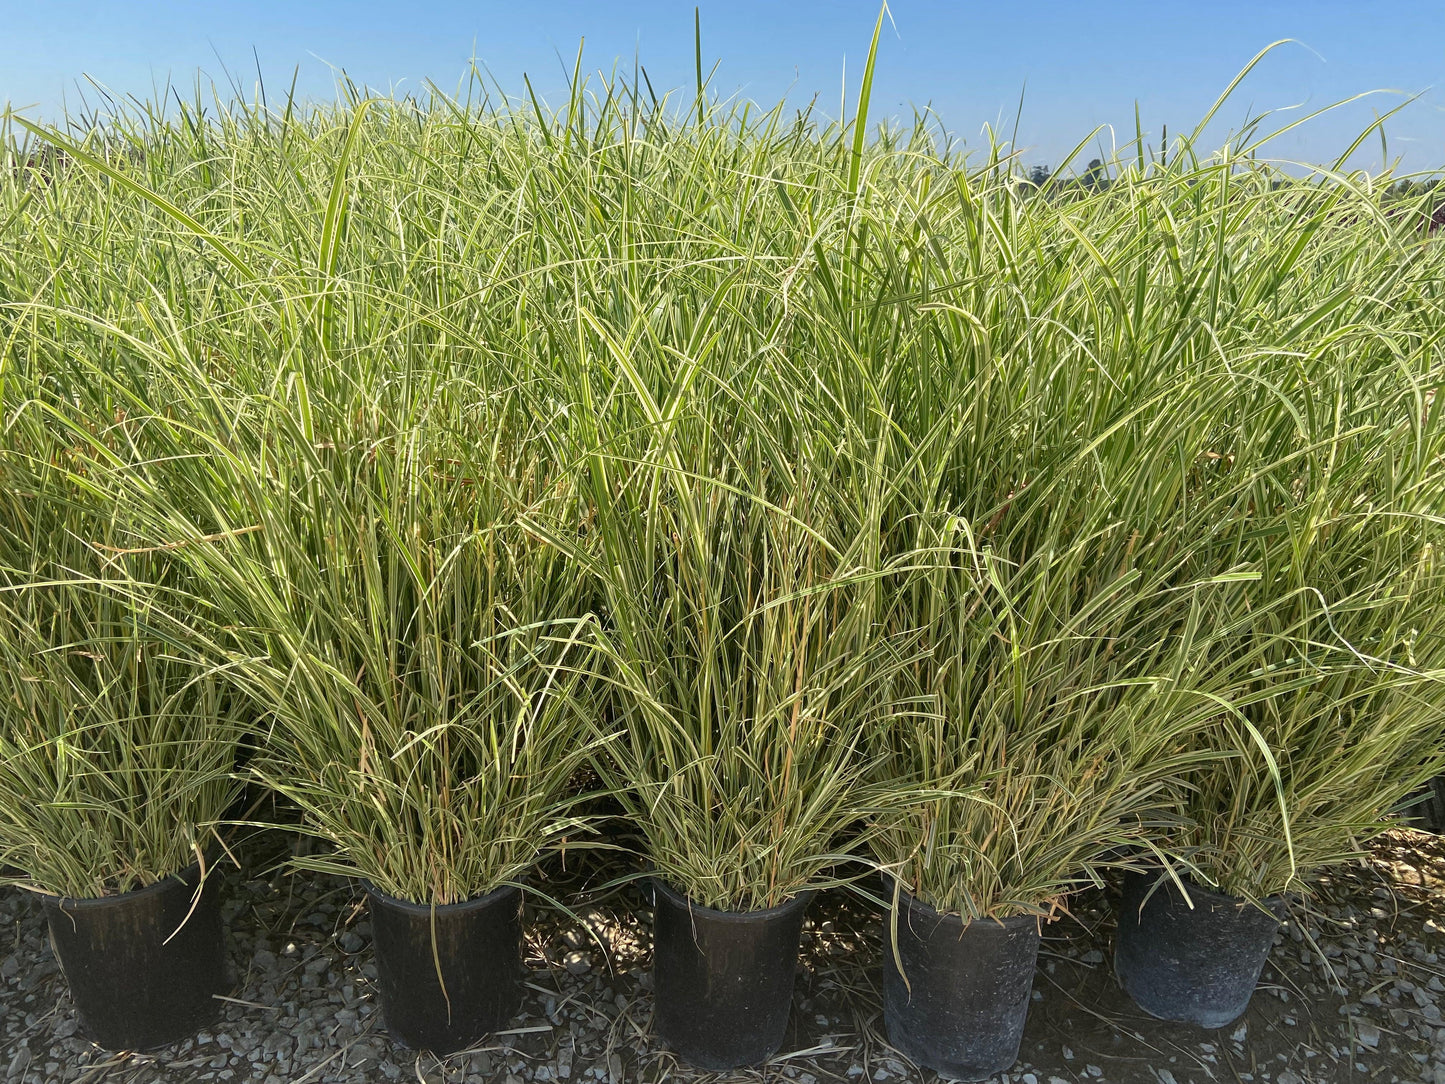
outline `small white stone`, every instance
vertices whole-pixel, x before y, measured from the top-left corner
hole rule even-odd
[[[575,950],[567,952],[563,959],[563,965],[568,972],[574,975],[581,975],[587,973],[591,968],[590,956],[584,952]]]

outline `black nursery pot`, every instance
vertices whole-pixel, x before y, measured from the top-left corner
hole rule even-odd
[[[888,923],[884,931],[884,1014],[889,1043],[919,1065],[952,1079],[978,1082],[1008,1069],[1017,1060],[1028,1010],[1040,942],[1039,918],[1027,915],[965,922],[959,915],[945,915],[902,892],[899,902],[896,959]]]
[[[1207,1028],[1222,1028],[1245,1012],[1284,914],[1284,900],[1279,896],[1263,901],[1265,908],[1185,882],[1193,908],[1189,908],[1172,879],[1167,879],[1150,894],[1160,874],[1131,872],[1126,875],[1119,915],[1114,967],[1122,987],[1144,1011],[1160,1019],[1192,1023]]]
[[[764,1062],[778,1050],[785,1038],[790,1012],[804,913],[814,893],[805,891],[774,908],[748,912],[725,912],[699,906],[654,878],[654,1029],[659,1038],[686,1060],[700,1069],[720,1071]]]
[[[396,899],[367,884],[382,1015],[391,1036],[408,1047],[444,1054],[463,1049],[508,1023],[521,1003],[521,892],[509,885],[468,901],[435,907]]]
[[[197,901],[200,867],[196,866],[144,888],[111,897],[84,899],[42,896],[52,943],[78,1013],[83,1031],[100,1046],[115,1050],[150,1050],[185,1039],[218,1015],[221,1005],[215,996],[226,993],[226,954],[220,911],[219,877],[208,876]]]

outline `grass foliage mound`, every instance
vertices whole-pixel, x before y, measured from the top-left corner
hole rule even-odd
[[[589,836],[597,788],[621,804],[647,864],[708,907],[763,908],[857,870],[840,859],[866,856],[938,908],[971,916],[1043,913],[1108,864],[1166,857],[1235,895],[1267,896],[1352,853],[1445,757],[1445,519],[1445,247],[1422,227],[1431,208],[1342,163],[1301,176],[1273,165],[1259,124],[1206,154],[1196,132],[1154,152],[1141,139],[1086,179],[1030,184],[1002,141],[967,153],[927,124],[869,127],[866,91],[845,124],[789,109],[656,100],[646,83],[578,78],[562,107],[488,105],[481,91],[312,105],[227,102],[128,107],[57,130],[8,114],[0,124],[0,690],[0,855],[48,892],[116,891],[191,861],[248,777],[291,798],[326,846],[306,861],[411,899],[451,903],[518,879],[549,848]],[[106,852],[50,856],[81,837]]]

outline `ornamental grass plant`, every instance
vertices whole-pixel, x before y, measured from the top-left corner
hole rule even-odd
[[[1363,856],[1364,843],[1396,823],[1395,815],[1413,793],[1445,767],[1445,740],[1440,732],[1440,577],[1433,545],[1425,545],[1414,567],[1399,567],[1389,578],[1327,597],[1315,589],[1261,591],[1217,609],[1219,624],[1195,663],[1200,692],[1219,703],[1212,718],[1191,733],[1186,753],[1200,761],[1181,803],[1182,827],[1166,844],[1171,853],[1187,855],[1196,878],[1232,896],[1257,900],[1308,890],[1311,876],[1323,868]]]
[[[184,572],[165,554],[128,552],[83,482],[61,466],[11,453],[0,459],[0,671],[0,861],[15,872],[11,882],[44,894],[87,899],[116,895],[156,883],[199,863],[203,875],[222,855],[221,829],[240,794],[234,759],[250,720],[201,622],[180,618],[199,610]]]
[[[1306,172],[1272,160],[1266,121],[1251,118],[1217,152],[1201,150],[1205,126],[1161,149],[1138,137],[1085,177],[1023,183],[1019,152],[993,133],[971,154],[921,114],[910,125],[868,125],[869,69],[851,119],[716,101],[699,67],[695,88],[659,98],[643,78],[581,77],[581,59],[564,103],[495,99],[476,75],[456,93],[375,100],[346,83],[334,105],[229,98],[123,105],[55,130],[9,113],[0,124],[0,393],[6,463],[50,463],[55,426],[89,449],[67,476],[113,518],[104,544],[135,554],[105,569],[126,587],[95,588],[94,551],[67,557],[67,534],[13,527],[15,570],[66,566],[70,598],[124,600],[176,658],[244,693],[264,738],[251,770],[299,804],[334,849],[307,862],[411,899],[451,903],[521,877],[542,849],[580,836],[573,771],[590,762],[632,818],[647,863],[702,905],[753,910],[842,877],[834,862],[866,851],[929,904],[970,917],[1044,912],[1121,855],[1160,857],[1238,895],[1272,894],[1355,849],[1439,758],[1440,297],[1445,251],[1384,175],[1335,163]],[[16,524],[59,499],[33,486]]]
[[[241,668],[239,680],[262,712],[262,743],[250,771],[305,813],[305,827],[335,848],[295,860],[301,867],[360,876],[389,895],[417,903],[455,904],[520,880],[566,837],[587,837],[588,825],[574,816],[573,776],[591,753],[591,623],[585,607],[588,586],[560,554],[518,526],[521,514],[568,498],[566,481],[550,477],[534,463],[513,463],[501,434],[477,451],[438,447],[437,431],[416,427],[361,440],[351,433],[284,465],[285,476],[256,479],[255,534],[229,548],[218,580],[249,619],[259,661]]]
[[[1250,394],[1214,439],[1226,451],[1228,469],[1199,487],[1218,527],[1190,556],[1195,567],[1232,567],[1248,574],[1197,597],[1200,624],[1209,631],[1192,646],[1185,685],[1218,705],[1210,720],[1190,733],[1189,748],[1201,755],[1233,750],[1195,773],[1182,805],[1188,827],[1171,849],[1187,850],[1201,879],[1233,895],[1257,899],[1302,890],[1315,870],[1359,856],[1366,841],[1391,825],[1404,800],[1445,766],[1445,738],[1440,729],[1445,656],[1442,621],[1440,423],[1434,390],[1439,378],[1432,345],[1415,355],[1395,347],[1430,326],[1435,282],[1424,278],[1399,291],[1387,307],[1365,292],[1322,329],[1322,344],[1259,367],[1257,381],[1269,395]],[[1398,275],[1435,276],[1434,253],[1406,251]]]
[[[851,525],[826,522],[806,477],[786,476],[776,488],[781,505],[729,488],[726,469],[709,479],[675,475],[639,492],[657,499],[642,539],[619,533],[617,549],[608,548],[606,654],[622,735],[599,761],[608,791],[621,801],[650,867],[697,904],[724,911],[764,910],[833,879],[831,870],[854,843],[844,837],[888,790],[869,785],[864,738],[877,724],[891,676],[902,664],[904,647],[888,638],[874,617],[877,580],[869,548],[878,528],[866,511]],[[618,528],[604,512],[598,528],[605,535]],[[827,535],[852,538],[846,547],[829,545]]]
[[[1262,880],[1345,859],[1423,778],[1439,770],[1441,700],[1434,567],[1441,477],[1433,433],[1439,251],[1418,228],[1383,213],[1368,178],[1335,175],[1315,187],[1282,176],[1250,133],[1208,158],[1181,141],[1168,164],[1116,161],[1109,185],[1019,195],[983,171],[918,209],[937,238],[955,215],[973,228],[887,263],[878,294],[921,301],[888,349],[892,385],[927,395],[894,394],[900,504],[894,545],[917,563],[894,599],[898,627],[923,630],[924,648],[912,671],[914,695],[883,735],[879,773],[923,799],[898,805],[873,853],[925,902],[969,918],[1045,911],[1107,864],[1176,860],[1210,881],[1263,893]],[[1334,604],[1362,612],[1323,636]],[[925,304],[931,281],[960,284],[948,299]],[[1289,809],[1310,810],[1294,855]],[[1363,282],[1383,283],[1388,305]]]
[[[1318,868],[1358,856],[1363,842],[1388,826],[1407,795],[1442,768],[1440,578],[1437,561],[1442,485],[1438,404],[1441,249],[1408,217],[1386,203],[1370,177],[1336,176],[1313,188],[1235,169],[1215,179],[1229,216],[1213,227],[1219,264],[1238,269],[1234,289],[1219,291],[1224,328],[1240,342],[1231,354],[1218,331],[1220,361],[1206,383],[1210,422],[1206,455],[1185,481],[1190,519],[1177,530],[1181,582],[1211,581],[1207,589],[1191,593],[1187,622],[1200,631],[1183,650],[1180,687],[1191,704],[1203,699],[1215,709],[1188,733],[1185,754],[1200,761],[1180,804],[1186,828],[1166,849],[1187,857],[1197,878],[1232,895],[1258,899],[1300,889]]]

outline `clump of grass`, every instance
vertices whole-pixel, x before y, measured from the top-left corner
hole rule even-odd
[[[1433,554],[1426,552],[1418,565],[1356,595],[1323,600],[1312,591],[1253,603],[1218,626],[1219,639],[1198,663],[1211,669],[1207,683],[1220,705],[1211,722],[1195,731],[1188,749],[1201,761],[1181,804],[1186,819],[1170,849],[1189,855],[1194,870],[1208,883],[1234,896],[1256,899],[1303,890],[1319,869],[1362,856],[1364,843],[1396,822],[1393,815],[1411,794],[1445,767],[1445,738],[1441,732],[1437,636],[1440,582]]]
[[[1339,348],[1288,391],[1286,374],[1276,374],[1280,414],[1294,405],[1267,460],[1255,466],[1244,449],[1234,455],[1233,477],[1211,481],[1206,499],[1218,510],[1218,533],[1191,555],[1195,565],[1228,565],[1250,573],[1197,599],[1205,634],[1192,646],[1185,685],[1218,706],[1208,723],[1192,731],[1189,746],[1202,762],[1181,805],[1188,823],[1175,846],[1188,851],[1199,875],[1233,895],[1256,898],[1299,890],[1313,871],[1360,855],[1363,843],[1393,823],[1393,814],[1414,790],[1445,768],[1445,737],[1440,730],[1445,654],[1442,595],[1438,413],[1424,385],[1439,378],[1431,372],[1401,370],[1392,351],[1377,352],[1345,329]],[[1270,421],[1267,407],[1250,412],[1248,429]]]
[[[566,841],[585,842],[590,826],[574,814],[573,776],[589,755],[592,624],[585,607],[587,584],[559,554],[520,527],[520,517],[568,500],[568,484],[516,455],[498,429],[488,447],[444,449],[428,429],[414,426],[366,440],[342,431],[271,474],[239,477],[235,483],[259,530],[228,549],[208,574],[247,625],[239,640],[255,648],[236,676],[259,710],[263,741],[250,771],[305,813],[305,829],[330,843],[334,849],[295,860],[301,868],[360,876],[392,896],[424,903],[456,903],[523,879],[541,856]]]
[[[725,475],[711,483],[690,478],[663,481],[643,540],[621,535],[604,551],[612,562],[606,581],[609,621],[604,641],[623,737],[598,761],[609,792],[622,802],[650,866],[700,905],[732,911],[768,908],[828,880],[827,871],[844,855],[842,837],[873,801],[866,774],[865,737],[878,718],[888,675],[900,665],[901,651],[882,634],[869,599],[877,591],[866,550],[867,522],[852,548],[829,547],[806,478],[779,489],[783,507],[728,489]],[[601,531],[616,529],[603,513]]]
[[[1175,704],[1181,699],[1168,678],[1173,645],[1158,636],[1173,601],[1124,562],[1089,591],[1084,571],[1089,566],[1083,545],[1066,554],[1043,552],[1015,568],[995,552],[971,549],[962,537],[934,555],[939,564],[909,588],[904,616],[924,626],[926,649],[909,673],[909,696],[877,739],[876,777],[909,797],[880,818],[871,853],[903,888],[941,912],[961,914],[967,921],[1025,914],[1051,915],[1068,893],[1099,877],[1105,867],[1140,860],[1163,832],[1177,824],[1169,807],[1198,758],[1180,755],[1180,744],[1195,716]]]
[[[126,553],[104,517],[61,468],[8,454],[0,464],[6,490],[0,502],[0,823],[0,860],[19,871],[16,883],[40,892],[91,899],[143,887],[200,863],[203,870],[219,857],[219,829],[240,793],[234,758],[250,721],[212,644],[177,618],[195,605],[184,578],[163,555]]]

